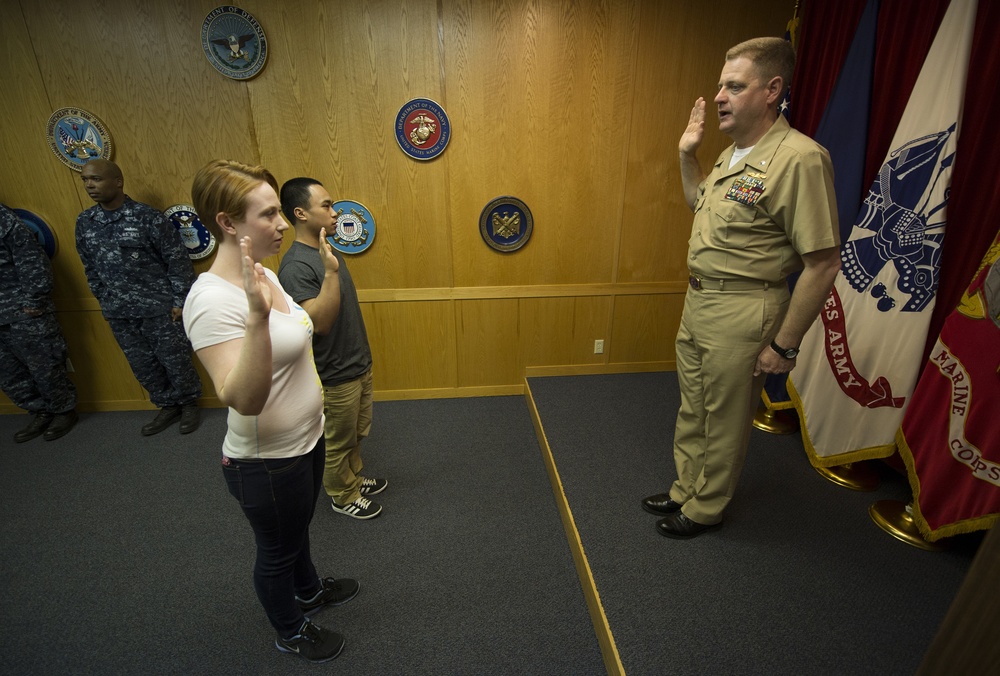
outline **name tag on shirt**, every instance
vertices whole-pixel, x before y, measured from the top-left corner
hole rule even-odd
[[[765,187],[762,177],[758,174],[746,174],[738,177],[726,193],[725,198],[746,205],[755,205],[764,191]]]

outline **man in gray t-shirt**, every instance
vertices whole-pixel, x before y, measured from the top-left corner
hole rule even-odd
[[[309,315],[314,325],[313,348],[317,369],[324,388],[324,399],[326,458],[324,484],[334,511],[359,519],[377,517],[383,507],[366,496],[384,491],[387,480],[363,477],[360,444],[370,431],[372,416],[372,357],[354,283],[341,256],[325,241],[326,231],[335,228],[336,219],[330,195],[320,182],[309,178],[294,178],[285,183],[280,192],[282,212],[296,230],[296,240],[281,260],[278,275],[283,288]]]

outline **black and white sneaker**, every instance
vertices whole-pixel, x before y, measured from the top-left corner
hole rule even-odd
[[[350,516],[357,519],[370,519],[379,515],[382,510],[380,505],[364,497],[360,497],[351,503],[341,506],[331,500],[332,509],[336,512]]]
[[[328,577],[321,580],[321,589],[311,599],[304,599],[296,596],[296,600],[304,614],[308,615],[320,608],[327,605],[341,605],[351,600],[359,593],[360,585],[356,580],[344,578],[338,579]]]
[[[362,477],[360,489],[361,495],[372,495],[380,493],[387,488],[387,480],[374,478]]]
[[[277,637],[275,643],[276,647],[283,652],[297,654],[309,662],[320,663],[334,659],[339,655],[344,646],[344,639],[340,634],[323,628],[306,619],[295,636],[287,638]]]

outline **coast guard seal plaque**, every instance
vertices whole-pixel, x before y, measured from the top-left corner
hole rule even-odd
[[[94,115],[80,108],[68,107],[55,110],[47,120],[46,131],[47,141],[52,150],[61,161],[75,171],[82,171],[82,167],[92,159],[110,159],[112,152],[112,139],[107,127]]]
[[[397,115],[395,126],[395,135],[402,150],[411,157],[418,160],[431,160],[441,154],[449,142],[451,133],[450,122],[444,110],[435,102],[429,99],[417,98],[404,104]]]
[[[369,248],[373,242],[376,230],[374,219],[366,207],[357,202],[348,200],[344,200],[333,203],[333,209],[337,215],[335,232],[328,233],[327,240],[335,250],[345,254],[358,254]]]
[[[164,215],[169,218],[177,230],[191,260],[199,260],[207,257],[214,251],[216,244],[214,236],[200,220],[193,206],[185,204],[178,204],[170,207],[164,211]]]
[[[210,12],[203,22],[201,35],[203,48],[211,64],[221,73],[227,77],[238,80],[247,80],[253,78],[263,69],[267,56],[267,44],[264,32],[258,21],[248,12],[237,7],[228,5],[218,7]]]
[[[12,210],[34,235],[44,250],[48,258],[52,259],[55,255],[58,249],[58,245],[55,234],[45,221],[39,216],[28,210],[17,208],[13,208]]]
[[[506,252],[516,251],[525,245],[530,237],[533,229],[533,217],[527,205],[519,199],[509,196],[502,196],[491,200],[482,211],[480,218],[480,230],[482,238],[491,247],[499,251]]]

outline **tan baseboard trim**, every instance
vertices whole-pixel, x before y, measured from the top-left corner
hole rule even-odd
[[[157,407],[147,400],[113,400],[111,401],[84,401],[78,402],[76,409],[79,413],[149,410],[156,410]],[[206,397],[198,400],[199,407],[206,408],[225,408],[216,397]],[[17,414],[26,412],[13,404],[0,404],[0,415]]]
[[[526,379],[524,385],[524,394],[549,478],[574,562],[595,631],[601,650],[604,663],[609,676],[624,676],[625,672],[593,577],[573,515],[563,488],[556,464],[545,434],[542,422]]]
[[[521,383],[514,385],[503,385],[445,388],[394,390],[374,390],[374,401],[412,400],[448,398],[461,398],[495,396],[508,396],[524,394],[524,387]]]
[[[676,371],[676,361],[658,361],[656,362],[643,362],[595,364],[541,366],[525,367],[525,377],[567,376],[572,375],[592,375],[626,373]]]

